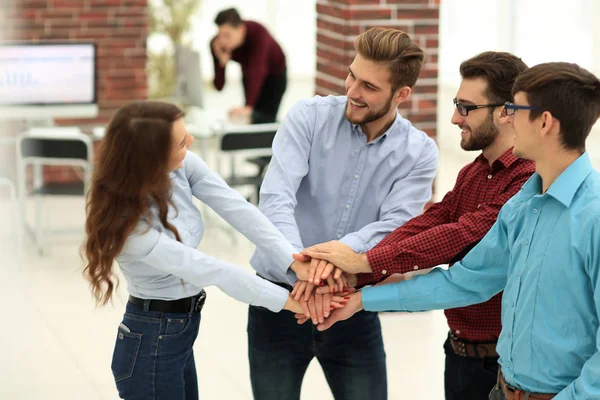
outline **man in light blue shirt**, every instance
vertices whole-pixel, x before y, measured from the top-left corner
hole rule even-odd
[[[358,310],[381,311],[385,310],[416,311],[465,306],[482,302],[504,289],[502,308],[502,330],[497,347],[501,372],[498,384],[490,395],[490,399],[600,399],[600,175],[592,166],[585,148],[585,140],[600,114],[600,81],[592,74],[574,64],[560,63],[539,64],[522,73],[513,87],[514,103],[505,104],[505,114],[514,115],[513,124],[516,132],[515,155],[536,161],[536,172],[502,209],[496,223],[480,243],[461,261],[448,270],[438,269],[409,281],[367,288],[353,296],[344,309],[334,311],[319,329],[326,329],[337,321],[347,318]]]
[[[431,187],[438,163],[438,152],[434,141],[397,113],[397,106],[408,97],[422,67],[424,53],[403,31],[384,29],[372,29],[359,36],[355,43],[357,53],[346,80],[347,96],[318,97],[297,103],[289,112],[273,142],[273,157],[261,189],[259,208],[299,251],[311,245],[336,239],[361,252],[367,251],[393,230],[421,212],[431,195]],[[376,313],[360,313],[337,329],[323,334],[310,324],[298,325],[292,315],[276,314],[259,307],[250,307],[248,327],[251,381],[255,399],[299,399],[303,376],[312,358],[317,357],[324,371],[335,398],[347,400],[363,399],[380,400],[387,398],[386,366],[380,324]],[[259,275],[290,289],[297,277],[291,272],[284,273],[268,252],[258,248],[250,260]],[[327,305],[322,311],[327,316],[330,310]]]

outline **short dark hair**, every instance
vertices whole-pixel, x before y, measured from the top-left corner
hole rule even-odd
[[[506,52],[500,52],[488,51],[479,54],[461,63],[460,68],[461,78],[466,79],[483,78],[487,83],[487,88],[485,94],[491,103],[502,104],[512,100],[512,89],[517,76],[528,68],[527,66],[521,59],[514,55]]]
[[[242,24],[243,22],[236,8],[230,8],[221,11],[218,13],[214,21],[217,26],[221,26],[225,24],[229,24],[236,27]]]
[[[357,52],[366,59],[373,61],[387,64],[391,72],[391,82],[393,91],[403,86],[413,87],[417,80],[423,66],[424,56],[423,50],[413,41],[407,33],[397,29],[377,28],[372,28],[361,34],[355,39],[354,46]]]
[[[522,73],[517,79],[512,90],[513,97],[517,92],[524,92],[529,105],[539,108],[544,111],[533,110],[530,114],[530,120],[537,118],[545,111],[550,112],[554,118],[559,119],[561,128],[560,139],[562,144],[566,149],[585,150],[585,141],[592,127],[600,116],[600,82],[596,76],[576,64],[561,62],[551,62],[537,65]]]

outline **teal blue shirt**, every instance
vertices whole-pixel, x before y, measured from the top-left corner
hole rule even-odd
[[[502,329],[497,348],[503,373],[508,384],[529,392],[560,393],[555,399],[600,399],[600,175],[591,165],[588,154],[584,153],[557,178],[544,195],[541,177],[536,173],[525,183],[521,191],[503,207],[495,224],[478,245],[461,261],[448,270],[437,269],[408,281],[363,289],[363,306],[368,311],[416,311],[460,307],[483,302],[504,289],[502,308]]]

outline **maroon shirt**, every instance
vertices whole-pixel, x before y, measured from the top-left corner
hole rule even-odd
[[[421,269],[458,261],[483,238],[495,222],[502,206],[519,191],[527,179],[533,174],[535,167],[533,162],[516,158],[510,149],[494,162],[491,168],[482,154],[461,170],[453,190],[446,194],[441,202],[433,204],[423,214],[412,219],[392,232],[366,254],[372,269],[373,274],[359,274],[358,286],[379,281],[394,273],[404,273]],[[501,293],[484,303],[460,308],[445,310],[449,325],[454,334],[465,341],[480,342],[497,340],[501,330]]]
[[[253,21],[244,21],[247,31],[244,43],[238,48],[233,51],[231,59],[239,63],[241,67],[244,79],[244,86],[247,106],[254,107],[262,89],[263,84],[267,76],[277,74],[283,73],[286,69],[285,55],[279,45],[263,25]],[[212,45],[211,50],[213,56],[215,72],[214,85],[217,90],[221,91],[225,83],[225,68],[221,67],[217,58],[212,50]]]

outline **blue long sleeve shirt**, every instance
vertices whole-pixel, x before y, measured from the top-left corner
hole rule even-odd
[[[526,182],[521,190],[502,208],[496,223],[479,244],[461,261],[448,270],[437,269],[426,275],[404,282],[363,289],[363,306],[368,311],[414,311],[460,307],[483,302],[504,289],[502,305],[502,329],[497,346],[500,366],[508,384],[529,392],[559,393],[555,400],[600,399],[600,174],[592,168],[588,154],[584,153],[554,181],[545,194],[541,194],[542,178],[536,173]]]
[[[398,114],[389,129],[369,144],[359,125],[353,124],[345,118],[347,98],[343,96],[316,97],[299,102],[289,111],[273,141],[273,156],[261,188],[259,208],[298,250],[315,244],[338,239],[360,253],[371,248],[393,230],[421,212],[425,204],[431,197],[431,188],[438,164],[438,151],[434,141]],[[251,259],[251,264],[261,276],[271,280],[293,284],[297,278],[291,270],[285,274],[265,248],[257,248]]]

